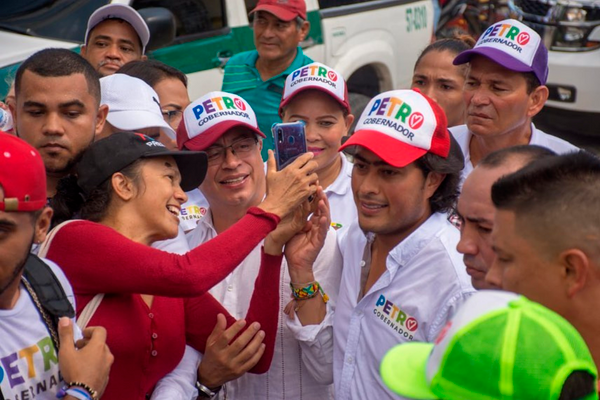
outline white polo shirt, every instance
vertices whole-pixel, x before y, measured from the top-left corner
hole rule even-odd
[[[324,377],[333,375],[336,399],[399,399],[397,395],[392,394],[381,381],[379,374],[379,365],[384,355],[390,348],[399,343],[413,341],[432,342],[460,305],[474,292],[460,254],[456,250],[460,235],[458,230],[447,221],[445,214],[435,213],[416,230],[392,250],[387,257],[386,270],[359,302],[358,297],[361,284],[361,269],[367,265],[364,259],[365,249],[370,247],[373,235],[364,235],[356,222],[345,233],[345,237],[340,246],[344,259],[344,265],[339,295],[334,314],[330,307],[324,321],[319,325],[310,325],[303,327],[296,321],[287,321],[290,328],[303,343],[303,349],[314,349],[306,356],[312,358],[314,367],[322,366],[320,372]],[[330,361],[328,357],[333,358],[333,369]]]
[[[536,145],[545,147],[559,154],[580,150],[579,148],[560,138],[547,134],[542,131],[537,129],[532,122],[531,127],[532,133],[529,145]],[[449,128],[454,137],[459,144],[465,158],[465,166],[462,172],[462,182],[471,173],[474,168],[470,158],[470,150],[469,145],[473,134],[468,130],[467,125],[461,125]]]
[[[305,398],[322,399],[333,398],[331,385],[320,383],[314,377],[314,370],[304,364],[302,350],[284,322],[289,317],[282,311],[291,299],[290,279],[286,260],[283,258],[280,279],[280,309],[278,330],[273,359],[269,371],[264,374],[245,374],[236,380],[227,383],[224,387],[223,392],[227,399],[242,399],[253,400],[290,398],[295,399]],[[209,291],[229,312],[235,319],[243,319],[247,313],[261,262],[262,241],[244,260],[237,268],[222,281]],[[341,277],[342,261],[336,238],[336,231],[330,229],[323,248],[319,254],[313,268],[316,279],[330,298],[335,302]],[[197,227],[187,235],[190,248],[194,248],[217,236],[212,221],[210,208],[205,217],[201,219]]]
[[[331,224],[334,229],[338,230],[338,234],[352,223],[357,220],[357,212],[351,187],[351,177],[353,165],[343,154],[339,154],[342,160],[342,167],[340,173],[334,182],[325,189],[325,193],[329,200],[331,217]]]

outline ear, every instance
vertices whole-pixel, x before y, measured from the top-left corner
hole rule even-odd
[[[530,117],[537,115],[541,110],[545,104],[549,96],[549,89],[545,86],[538,86],[530,95],[530,102],[527,115]]]
[[[134,198],[136,193],[135,186],[131,180],[121,173],[117,172],[112,175],[111,180],[112,187],[115,195],[123,201],[126,202]]]
[[[106,118],[109,110],[108,106],[103,104],[104,105],[100,105],[97,113],[95,129],[95,136],[98,136],[103,130],[104,126],[106,122]]]
[[[41,215],[38,218],[35,223],[34,238],[34,243],[42,243],[45,239],[50,226],[53,213],[53,209],[49,207],[45,207],[42,211]]]
[[[570,299],[584,288],[588,279],[590,278],[591,270],[590,260],[584,252],[578,249],[568,249],[559,254],[558,259],[564,270],[564,274],[566,293]]]
[[[308,34],[310,30],[310,22],[306,21],[304,21],[301,26],[299,32],[299,41],[301,41],[305,40],[305,39]]]
[[[355,117],[353,114],[349,114],[345,117],[346,129],[346,136],[355,119]]]
[[[426,199],[431,198],[437,189],[441,184],[447,175],[437,172],[432,171],[428,173],[425,179],[424,186]]]
[[[141,61],[146,61],[147,59],[147,55],[143,54],[141,57]]]
[[[80,45],[80,55],[85,58],[86,54],[87,46],[85,44],[81,44],[83,45]]]
[[[261,138],[259,138],[258,143],[258,148],[259,152],[262,152],[263,144],[263,139]]]
[[[17,100],[6,103],[13,118],[13,128],[15,132],[17,132],[17,128],[16,130],[18,117],[17,114],[17,108],[16,101]]]

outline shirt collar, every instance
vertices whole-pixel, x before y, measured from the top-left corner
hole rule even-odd
[[[270,80],[276,79],[281,77],[285,79],[287,76],[297,69],[305,65],[304,60],[304,55],[301,47],[298,46],[296,55],[294,59],[288,68],[279,74],[269,79]],[[256,70],[256,63],[259,56],[257,50],[250,52],[248,56],[243,62],[251,68]]]
[[[443,226],[448,223],[446,213],[434,213],[413,232],[395,247],[388,255],[396,262],[391,268],[388,265],[388,269],[395,269],[392,273],[400,266],[409,264],[414,257],[435,237]]]
[[[353,164],[349,162],[349,161],[344,154],[340,153],[340,156],[342,160],[342,164],[340,172],[334,182],[326,188],[326,193],[333,193],[341,196],[346,194],[350,190],[350,186],[348,182],[351,178]]]

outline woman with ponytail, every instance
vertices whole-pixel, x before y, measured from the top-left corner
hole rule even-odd
[[[286,169],[275,172],[274,159],[270,155],[267,196],[261,204],[248,210],[246,216],[224,233],[184,255],[171,254],[149,247],[153,242],[177,235],[180,206],[186,201],[185,191],[198,187],[204,177],[208,165],[204,152],[170,152],[161,144],[141,134],[116,133],[91,145],[76,167],[77,177],[66,177],[60,183],[54,202],[57,218],[62,221],[49,236],[51,241],[42,247],[46,257],[60,264],[75,290],[78,317],[90,302],[98,307],[89,320],[90,325],[104,326],[108,333],[107,343],[115,357],[104,399],[145,399],[151,394],[156,383],[176,366],[182,357],[186,343],[202,352],[220,313],[226,315],[228,326],[235,325],[234,332],[243,331],[235,342],[243,348],[239,353],[244,368],[259,373],[268,370],[273,352],[279,306],[278,294],[282,246],[301,228],[302,215],[278,226],[280,220],[289,215],[299,216],[299,210],[308,211],[301,204],[317,190],[315,168],[311,153],[303,155]],[[254,293],[246,319],[248,328],[243,332],[244,321],[236,322],[214,298],[205,292],[226,276],[265,238],[261,268],[253,289]]]

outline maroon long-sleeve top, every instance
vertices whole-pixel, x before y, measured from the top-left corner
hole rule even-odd
[[[253,207],[240,221],[213,239],[183,255],[167,253],[130,240],[111,228],[88,221],[72,221],[57,232],[48,250],[47,257],[61,267],[72,284],[76,298],[78,315],[96,294],[105,293],[104,298],[88,325],[105,327],[108,333],[107,342],[115,358],[103,400],[145,399],[160,379],[175,368],[182,356],[186,342],[203,353],[207,339],[215,325],[217,313],[224,313],[230,326],[235,320],[207,291],[237,267],[243,260],[278,223],[280,218]],[[254,292],[246,319],[249,324],[257,320],[265,332],[266,352],[251,372],[262,373],[268,370],[271,362],[276,333],[279,304],[278,292],[281,256],[270,256],[263,253],[260,272],[255,283]],[[139,294],[155,295],[150,308]]]

